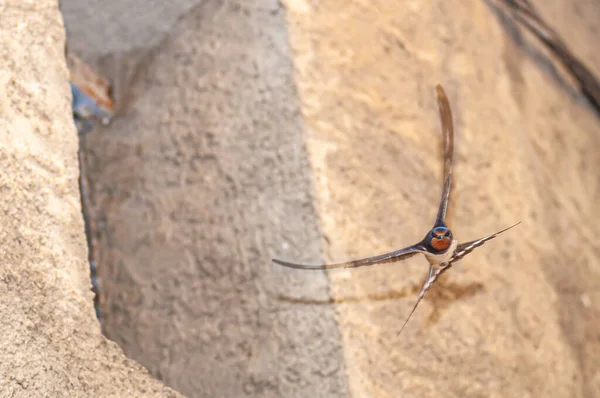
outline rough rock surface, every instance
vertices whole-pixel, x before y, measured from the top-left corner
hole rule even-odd
[[[0,93],[0,252],[0,397],[135,397],[174,397],[179,395],[152,378],[140,365],[125,357],[119,347],[102,336],[93,309],[78,186],[77,137],[72,118],[70,93],[64,53],[65,32],[56,1],[35,1],[9,0],[0,3]]]
[[[190,396],[298,396],[591,397],[600,396],[600,250],[595,241],[600,154],[600,120],[540,45],[515,27],[491,1],[284,1],[173,2],[161,13],[132,8],[140,1],[102,2],[62,0],[72,47],[117,80],[117,91],[128,94],[114,125],[91,135],[87,141],[103,245],[100,261],[107,334],[156,376]],[[327,259],[339,259],[381,252],[420,240],[433,219],[440,188],[440,136],[433,84],[442,82],[450,97],[456,124],[456,179],[450,224],[459,239],[473,239],[523,219],[519,227],[478,249],[439,280],[399,339],[394,336],[413,303],[425,272],[425,259],[414,257],[402,264],[321,274],[278,269],[268,262],[271,255],[317,261],[323,242]],[[600,76],[597,36],[600,6],[592,0],[535,2],[547,20],[595,73]]]
[[[522,220],[524,224],[475,251],[439,280],[400,338],[395,335],[413,304],[426,272],[426,260],[414,257],[402,264],[330,273],[332,292],[337,301],[350,390],[357,396],[513,397],[518,396],[589,397],[600,396],[600,263],[595,234],[600,188],[600,118],[570,85],[536,41],[521,34],[492,3],[483,1],[371,2],[322,1],[314,3],[290,0],[286,2],[308,143],[324,235],[329,243],[328,257],[337,259],[381,252],[419,241],[434,219],[441,186],[440,134],[433,85],[441,81],[451,99],[456,127],[456,176],[450,224],[457,239],[472,240]],[[600,76],[597,36],[600,6],[597,2],[539,1],[539,8],[577,53]]]
[[[268,258],[286,245],[295,247],[295,254],[320,258],[318,223],[311,196],[311,179],[303,137],[303,129],[283,11],[276,1],[232,2],[209,1],[192,8],[144,59],[133,75],[127,103],[109,129],[99,130],[86,138],[92,192],[100,227],[99,273],[104,287],[102,302],[106,334],[124,348],[127,355],[140,361],[155,375],[184,394],[235,397],[249,395],[267,397],[348,395],[341,345],[333,306],[311,306],[277,297],[328,297],[326,274],[320,273],[305,275],[290,273],[271,264]]]

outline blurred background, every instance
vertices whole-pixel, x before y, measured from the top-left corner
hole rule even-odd
[[[600,183],[600,115],[560,60],[523,27],[502,2],[492,0],[464,1],[259,0],[221,1],[61,0],[69,48],[111,82],[116,114],[110,125],[95,128],[83,141],[98,268],[104,333],[156,377],[189,397],[428,397],[600,397],[600,249],[596,237]],[[442,277],[426,297],[400,337],[395,336],[413,305],[428,268],[423,257],[366,269],[308,272],[280,268],[269,262],[272,257],[301,261],[343,260],[393,250],[419,241],[434,221],[441,188],[441,139],[434,84],[444,85],[455,116],[455,182],[448,223],[459,241],[473,240],[520,221],[524,223],[473,252]],[[600,3],[594,0],[533,1],[542,17],[595,76],[600,76],[598,45],[600,22]]]

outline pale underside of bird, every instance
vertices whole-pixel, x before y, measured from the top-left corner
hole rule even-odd
[[[436,219],[433,227],[421,241],[413,245],[391,252],[379,255],[351,261],[331,264],[311,265],[300,264],[274,259],[272,260],[277,264],[291,268],[307,270],[322,270],[338,268],[353,268],[401,261],[420,253],[424,254],[429,263],[428,274],[418,296],[415,304],[398,333],[401,333],[426,293],[443,273],[451,268],[453,264],[464,257],[475,249],[498,235],[519,224],[520,222],[493,234],[465,243],[459,243],[453,237],[451,230],[447,227],[445,220],[452,183],[452,172],[454,145],[454,133],[451,109],[447,96],[442,86],[437,84],[436,91],[444,143],[444,174],[442,194]]]

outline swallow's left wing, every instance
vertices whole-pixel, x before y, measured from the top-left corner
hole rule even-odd
[[[370,266],[380,264],[396,262],[406,259],[420,253],[427,253],[427,249],[420,244],[416,244],[402,249],[380,255],[365,258],[346,262],[330,264],[312,265],[294,263],[276,259],[271,259],[274,263],[291,268],[310,270],[321,270],[339,268],[353,268],[365,266]]]
[[[444,140],[444,175],[442,195],[436,220],[435,226],[445,226],[445,219],[452,182],[452,171],[454,144],[454,133],[451,108],[446,94],[442,86],[439,84],[436,85],[437,98],[441,123],[442,132]]]

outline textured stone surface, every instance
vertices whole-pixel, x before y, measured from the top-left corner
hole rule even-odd
[[[6,397],[179,396],[152,378],[141,366],[126,358],[117,346],[102,336],[93,310],[78,187],[77,138],[72,116],[68,74],[64,57],[65,34],[57,3],[53,1],[37,1],[7,0],[0,5],[1,22],[0,27],[0,143],[0,320],[0,396]]]
[[[61,0],[61,9],[63,13],[69,41],[69,48],[77,53],[84,53],[94,51],[98,54],[105,54],[127,52],[137,49],[143,49],[160,41],[176,24],[179,18],[189,10],[203,2],[203,0],[172,0],[168,1],[156,0],[91,1]]]
[[[599,250],[594,238],[599,186],[600,132],[598,117],[536,41],[520,33],[491,1],[372,1],[306,0],[268,1],[172,3],[163,23],[152,9],[140,10],[140,19],[132,18],[134,2],[62,1],[73,47],[110,73],[128,99],[113,126],[90,137],[88,142],[97,212],[103,221],[101,271],[105,286],[106,333],[158,377],[191,396],[299,396],[592,397],[600,395]],[[295,259],[318,260],[321,235],[327,259],[342,259],[381,252],[418,241],[431,224],[439,194],[441,169],[439,124],[433,88],[437,81],[446,86],[456,123],[456,176],[450,224],[459,240],[476,238],[523,219],[523,224],[474,252],[439,280],[399,339],[394,336],[413,304],[426,270],[425,259],[414,257],[402,264],[329,273],[335,311],[331,306],[324,274],[277,269],[268,263],[272,253]],[[594,0],[537,2],[543,15],[598,76],[597,34],[600,7]],[[121,7],[122,15],[102,14]]]
[[[347,395],[343,358],[332,306],[310,306],[278,299],[278,295],[328,298],[326,274],[295,275],[272,265],[268,259],[285,245],[297,247],[296,255],[320,256],[319,236],[312,198],[301,116],[293,81],[293,73],[283,11],[275,1],[211,2],[193,8],[145,59],[131,84],[130,101],[110,128],[88,135],[90,180],[101,226],[100,275],[104,283],[103,309],[107,335],[120,344],[128,355],[140,361],[154,374],[185,394],[235,397],[245,395],[282,397]]]
[[[585,100],[551,69],[552,62],[534,40],[522,36],[487,2],[406,2],[401,6],[389,1],[364,2],[326,1],[313,3],[289,0],[290,41],[296,53],[297,80],[302,102],[322,224],[331,260],[377,253],[417,242],[434,220],[441,185],[440,134],[433,84],[441,81],[450,97],[456,125],[456,176],[450,224],[459,240],[471,240],[523,220],[519,227],[480,248],[445,275],[433,289],[399,339],[395,335],[412,306],[426,273],[426,260],[414,257],[402,264],[331,273],[331,290],[337,300],[351,391],[357,396],[436,396],[453,397],[476,396],[597,396],[600,392],[598,316],[600,271],[594,221],[598,217],[600,122]],[[549,20],[600,77],[597,47],[598,3],[556,1],[538,3]]]

